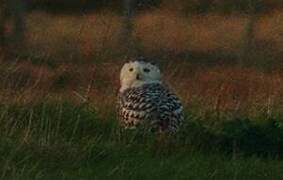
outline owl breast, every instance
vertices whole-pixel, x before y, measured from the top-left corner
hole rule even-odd
[[[153,84],[146,84],[139,87],[130,88],[126,90],[119,94],[119,116],[120,124],[126,129],[132,129],[138,126],[142,125],[145,127],[149,127],[151,130],[176,132],[179,128],[182,122],[183,118],[183,108],[179,100],[175,94],[171,92],[161,84],[157,83]]]

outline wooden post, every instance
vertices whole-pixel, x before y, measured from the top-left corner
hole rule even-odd
[[[136,1],[137,0],[124,0],[124,11],[123,13],[124,17],[123,21],[122,38],[122,43],[124,44],[125,52],[128,55],[132,55],[136,53],[136,49],[133,34],[133,17],[135,13]]]
[[[25,7],[24,0],[8,0],[11,2],[10,7],[12,13],[13,25],[12,40],[14,44],[15,42],[16,47],[18,47],[22,48],[23,44],[24,46],[24,41],[25,23],[25,19],[24,21],[25,13]]]
[[[25,13],[25,5],[24,0],[0,0],[0,49],[7,51],[12,52],[16,50],[18,53],[19,49],[21,51],[24,47],[24,39],[25,23],[24,19]],[[5,31],[5,26],[8,21],[11,21],[12,27],[13,28],[11,33],[7,34]],[[11,46],[13,48],[8,48]]]
[[[243,37],[243,41],[242,48],[240,54],[239,60],[240,60],[239,64],[242,65],[246,63],[249,63],[249,57],[253,54],[255,42],[254,43],[255,37],[255,28],[258,17],[257,6],[258,0],[250,0],[248,1],[249,5],[249,18],[245,28],[245,31]]]
[[[5,31],[4,33],[5,29],[5,15],[6,5],[5,0],[0,0],[0,51],[2,48],[2,51],[5,45]]]

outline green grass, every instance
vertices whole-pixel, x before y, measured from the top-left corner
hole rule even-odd
[[[17,179],[68,179],[117,179],[268,179],[280,179],[283,177],[282,172],[283,163],[278,160],[270,159],[262,159],[254,157],[232,159],[220,154],[205,154],[192,151],[188,149],[179,150],[169,155],[161,155],[145,151],[139,147],[126,146],[121,148],[111,144],[107,145],[95,145],[87,150],[85,146],[76,147],[74,144],[63,152],[58,150],[38,150],[26,148],[21,148],[8,153],[4,162],[4,179],[8,178]],[[75,148],[78,152],[71,152],[70,148]]]
[[[261,123],[254,120],[244,119],[227,119],[215,124],[208,123],[188,112],[185,126],[173,140],[163,142],[151,135],[140,137],[138,132],[129,132],[120,137],[116,121],[113,115],[102,117],[98,114],[88,105],[77,105],[67,102],[51,102],[47,101],[35,104],[17,105],[1,105],[0,110],[0,179],[136,179],[247,179],[283,179],[282,171],[283,165],[281,158],[283,146],[281,122],[277,117],[267,119]]]

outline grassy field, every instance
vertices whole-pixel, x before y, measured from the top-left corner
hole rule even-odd
[[[134,18],[134,35],[141,52],[148,54],[160,54],[164,56],[165,52],[170,52],[174,55],[185,54],[189,56],[192,54],[209,54],[214,53],[218,54],[216,60],[223,60],[221,55],[231,56],[237,56],[242,47],[250,16],[243,14],[239,14],[223,15],[215,13],[202,14],[185,16],[174,12],[163,10],[157,10],[151,12],[140,14]],[[27,34],[28,54],[34,57],[46,59],[52,58],[58,61],[73,62],[78,63],[87,62],[110,61],[119,61],[117,57],[121,57],[121,41],[120,37],[122,29],[122,17],[110,12],[76,15],[54,15],[41,12],[34,12],[28,15],[27,22]],[[282,32],[282,11],[273,11],[259,16],[255,26],[255,55],[258,65],[263,58],[266,66],[271,60],[281,64],[280,58],[282,55],[283,39]],[[205,58],[210,59],[210,57]]]
[[[1,179],[124,179],[256,179],[281,179],[283,175],[281,170],[283,166],[281,159],[283,143],[283,132],[275,120],[259,125],[253,125],[247,120],[238,120],[228,123],[221,123],[216,130],[211,126],[205,126],[187,112],[186,127],[172,140],[170,145],[162,144],[154,137],[150,135],[142,137],[135,132],[129,132],[120,138],[114,116],[110,115],[104,119],[100,119],[99,115],[89,106],[76,106],[68,102],[50,102],[46,101],[39,104],[1,106],[1,136],[0,140],[1,166]]]
[[[126,58],[121,49],[120,38],[122,19],[119,15],[108,12],[77,15],[57,15],[40,12],[33,12],[27,15],[26,49],[15,56],[0,56],[0,179],[161,179],[282,179],[283,131],[283,84],[282,55],[283,39],[282,32],[282,12],[276,10],[263,15],[258,18],[256,25],[254,49],[250,50],[252,58],[243,64],[238,63],[238,55],[242,47],[245,30],[249,19],[249,15],[237,14],[224,15],[213,13],[186,16],[164,9],[137,15],[134,20],[134,35],[139,49],[142,53],[159,59],[164,80],[180,97],[185,107],[185,125],[175,137],[162,143],[158,138],[151,135],[142,136],[137,132],[128,132],[120,136],[115,113],[115,106],[117,91],[119,87],[119,71]]]
[[[209,67],[206,76],[202,68],[183,83],[174,82],[175,78],[184,80],[184,74],[175,73],[166,77],[167,81],[172,85],[181,96],[186,108],[186,115],[185,126],[169,145],[160,143],[157,138],[147,136],[142,138],[135,132],[130,132],[121,139],[119,136],[114,107],[116,90],[112,88],[115,84],[113,79],[100,75],[95,76],[95,81],[92,85],[88,85],[89,81],[82,77],[72,83],[64,79],[67,77],[72,79],[76,77],[68,74],[58,79],[58,73],[50,80],[50,76],[33,67],[25,65],[11,68],[8,75],[2,82],[0,115],[0,159],[1,179],[148,179],[271,179],[282,179],[282,171],[283,138],[281,86],[277,86],[281,81],[274,81],[283,78],[275,73],[261,73],[247,69],[248,73],[244,75],[243,71],[231,66],[224,75],[222,67]],[[31,74],[41,80],[23,80],[22,75],[15,79],[11,78],[14,72],[34,72],[21,69],[29,67],[39,74]],[[231,80],[226,76],[230,74],[244,76],[238,79]],[[265,90],[267,83],[274,83],[272,91]],[[238,95],[241,101],[235,102],[231,96]],[[85,101],[76,93],[79,93],[90,100]],[[220,83],[223,87],[220,92],[218,88]],[[250,88],[249,94],[244,93]]]

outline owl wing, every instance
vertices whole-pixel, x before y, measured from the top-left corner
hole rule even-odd
[[[166,87],[161,85],[158,100],[156,106],[156,110],[154,118],[155,124],[155,128],[157,128],[159,132],[160,131],[164,131],[175,132],[178,130],[181,125],[184,118],[183,113],[183,107],[180,101],[177,96]]]
[[[128,129],[134,128],[139,124],[143,124],[149,120],[151,116],[152,112],[156,111],[156,105],[155,101],[152,96],[149,92],[147,88],[141,87],[139,88],[133,88],[129,89],[124,92],[119,94],[119,120],[121,125]]]
[[[138,88],[133,88],[120,95],[119,100],[120,104],[119,115],[121,124],[127,128],[135,127],[138,124],[142,124],[149,125],[153,129],[160,131],[165,131],[167,130],[175,132],[179,127],[183,119],[182,106],[179,100],[175,94],[170,92],[168,88],[165,87],[160,84],[153,84],[151,85],[146,85],[142,87]]]

